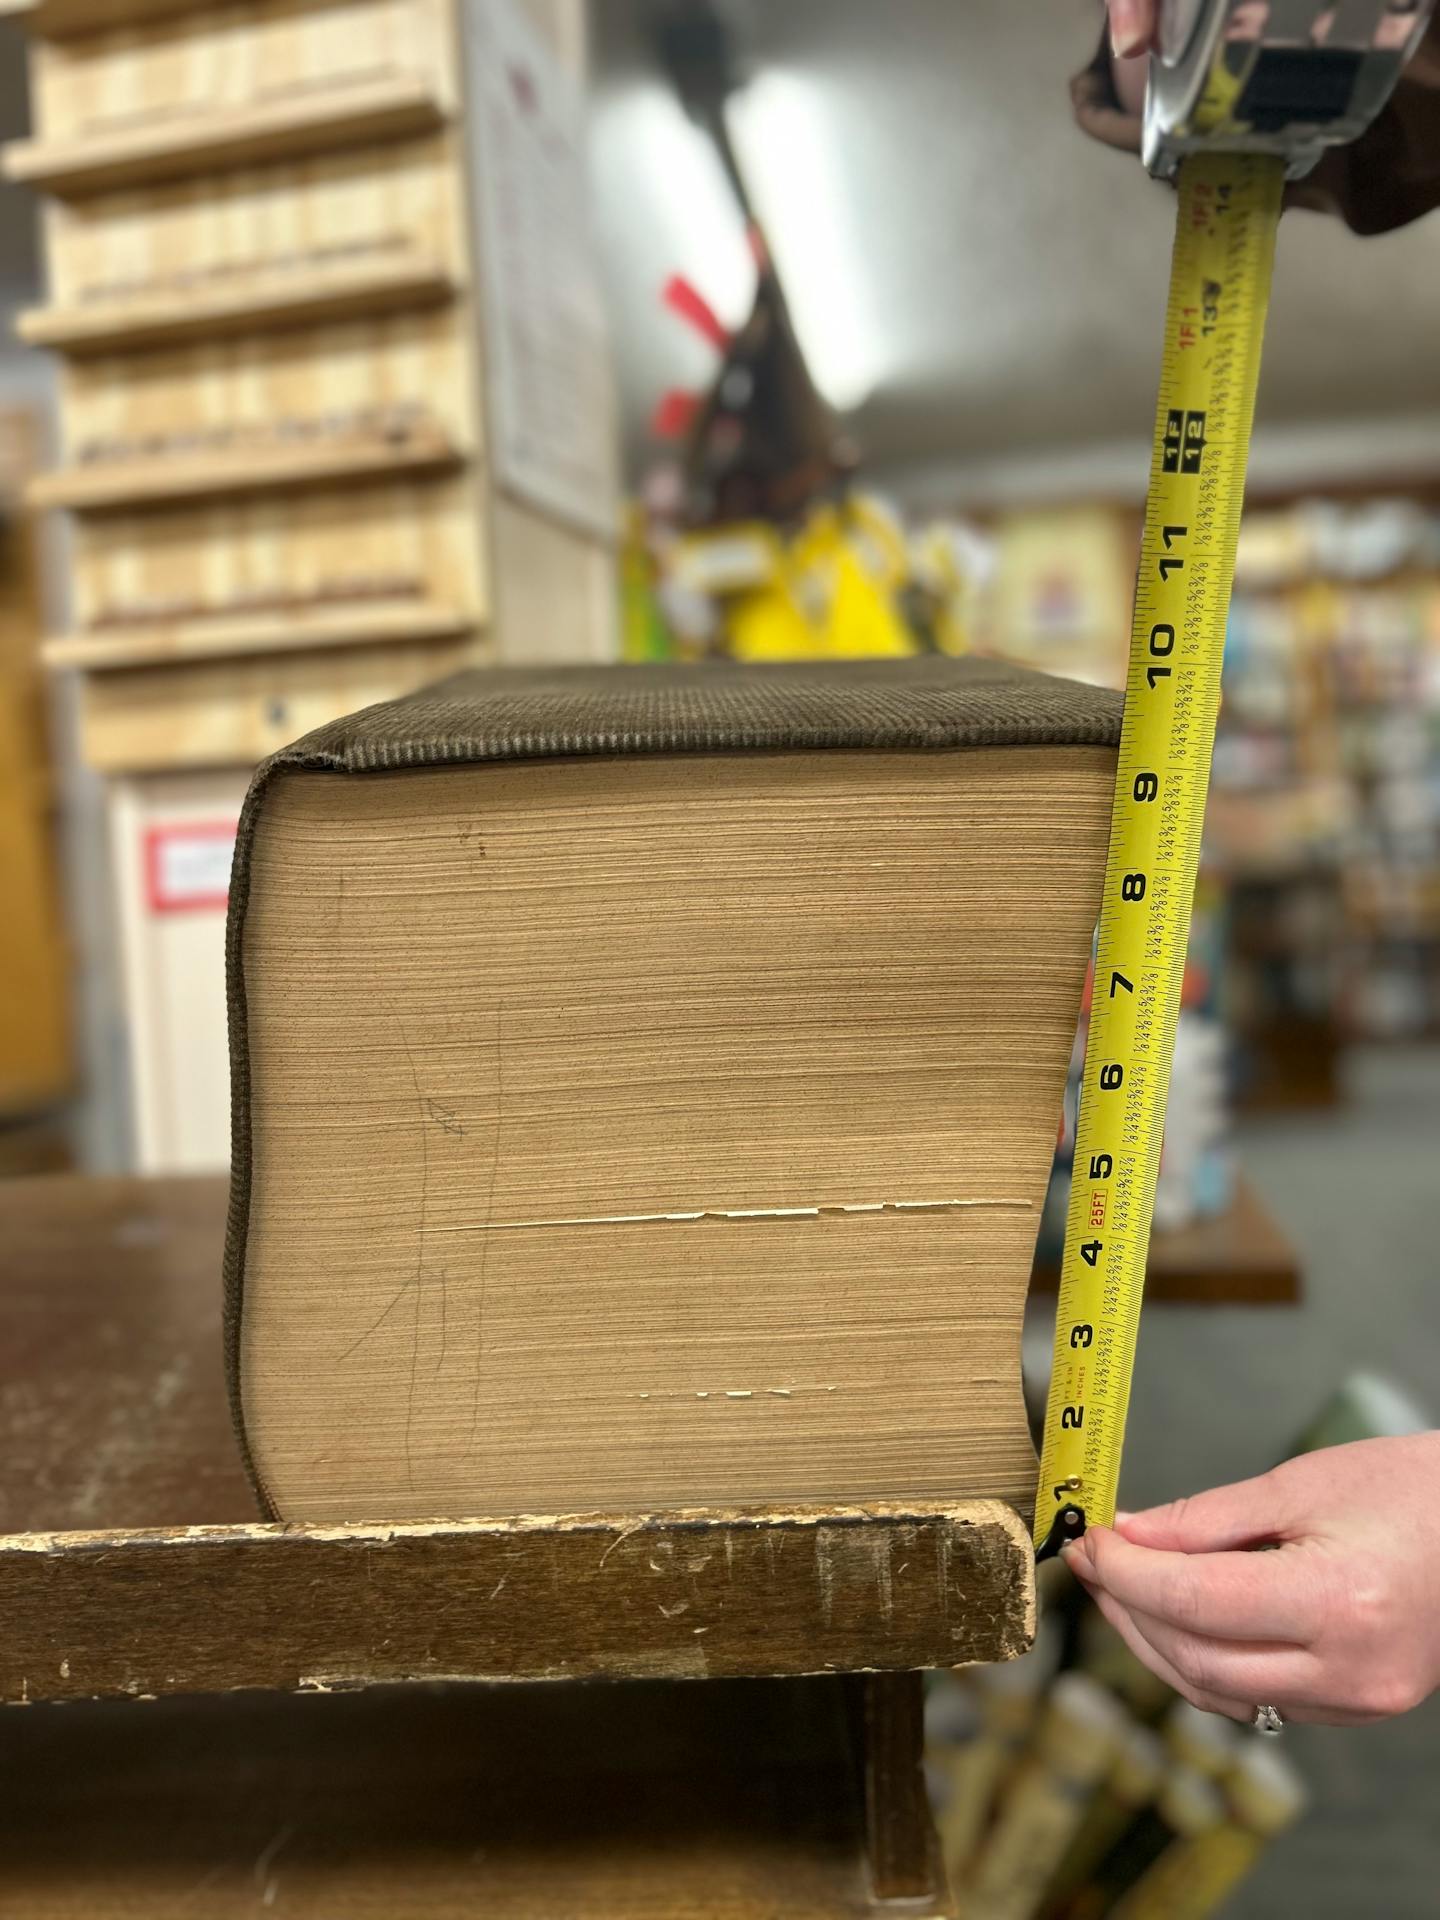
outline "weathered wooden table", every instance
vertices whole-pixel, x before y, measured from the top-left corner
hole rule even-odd
[[[91,1181],[62,1177],[0,1185],[0,1699],[30,1707],[4,1717],[3,1900],[30,1919],[131,1914],[465,1915],[786,1917],[947,1912],[923,1790],[918,1669],[1010,1657],[1034,1632],[1033,1569],[1025,1526],[995,1502],[820,1510],[545,1516],[519,1521],[316,1528],[257,1524],[230,1431],[221,1373],[218,1282],[223,1190],[215,1181]],[[631,1684],[555,1687],[557,1679]]]

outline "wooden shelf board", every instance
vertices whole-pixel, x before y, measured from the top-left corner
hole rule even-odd
[[[59,469],[32,482],[26,493],[28,503],[39,510],[64,509],[78,513],[116,512],[263,492],[387,481],[452,471],[464,463],[464,454],[448,437],[436,431],[392,443],[379,441],[305,445],[278,449],[272,452],[164,458],[129,462],[99,462]]]
[[[39,1707],[6,1718],[7,1790],[0,1812],[7,1903],[34,1920],[114,1920],[159,1912],[185,1920],[230,1920],[271,1910],[299,1920],[420,1920],[877,1920],[886,1913],[927,1920],[953,1911],[943,1895],[884,1905],[871,1894],[863,1818],[842,1681],[822,1679],[604,1688],[425,1688],[314,1700],[268,1695]]]
[[[0,14],[10,15],[22,20],[28,31],[40,37],[64,38],[137,26],[151,21],[195,11],[197,0],[0,0]]]
[[[125,628],[51,637],[42,643],[42,660],[52,670],[106,671],[262,654],[464,637],[480,624],[479,614],[404,601],[342,604],[260,616],[174,622],[165,626]]]
[[[998,1502],[901,1502],[879,1506],[310,1528],[256,1523],[230,1423],[220,1365],[220,1257],[226,1186],[212,1179],[145,1182],[64,1177],[7,1182],[0,1197],[8,1269],[0,1300],[0,1510],[10,1531],[0,1542],[0,1701],[249,1689],[325,1689],[416,1680],[796,1674],[863,1668],[888,1671],[1006,1658],[1027,1646],[1034,1630],[1033,1550],[1024,1523]]]
[[[178,175],[189,176],[208,168],[224,168],[432,132],[447,120],[447,105],[435,83],[414,75],[341,87],[251,105],[180,117],[124,131],[61,140],[29,139],[13,142],[3,151],[3,171],[10,180],[64,196],[108,192]]]
[[[1173,1232],[1156,1231],[1151,1240],[1145,1292],[1146,1303],[1217,1305],[1296,1305],[1302,1299],[1302,1278],[1296,1252],[1244,1178],[1237,1181],[1233,1203],[1226,1213]],[[1035,1291],[1054,1292],[1058,1284],[1059,1268],[1052,1263],[1037,1264],[1032,1284]]]
[[[249,766],[340,713],[399,697],[467,667],[483,664],[476,636],[421,640],[412,636],[402,641],[249,654],[235,658],[171,662],[82,677],[79,710],[81,755],[97,773],[124,773]]]
[[[16,332],[26,344],[62,351],[74,356],[104,354],[197,339],[215,339],[440,305],[456,297],[458,285],[450,271],[434,262],[401,259],[361,266],[353,264],[298,273],[256,274],[246,286],[218,290],[201,285],[182,296],[170,295],[31,309],[17,317]]]

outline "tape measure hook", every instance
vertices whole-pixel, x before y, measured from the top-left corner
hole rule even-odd
[[[1046,1538],[1036,1551],[1036,1564],[1058,1556],[1065,1545],[1082,1537],[1086,1530],[1087,1522],[1084,1508],[1069,1503],[1057,1513]]]

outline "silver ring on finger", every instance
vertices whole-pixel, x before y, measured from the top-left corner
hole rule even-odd
[[[1251,1724],[1261,1735],[1277,1736],[1284,1731],[1285,1722],[1279,1710],[1273,1705],[1256,1705]]]

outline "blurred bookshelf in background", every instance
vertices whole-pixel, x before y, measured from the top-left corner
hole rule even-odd
[[[1343,1097],[1345,1049],[1355,1043],[1440,1039],[1440,485],[1401,496],[1274,499],[1250,509],[1243,525],[1171,1117],[1194,1120],[1167,1150],[1173,1166],[1164,1212],[1176,1224],[1223,1209],[1229,1200],[1225,1113],[1326,1107]],[[632,512],[624,573],[629,658],[822,658],[937,651],[997,656],[1101,684],[1123,686],[1140,522],[1137,502],[1079,502],[908,522],[902,510],[853,485],[814,505],[807,529],[788,533],[759,521],[695,534],[672,509],[680,490],[659,476]]]

